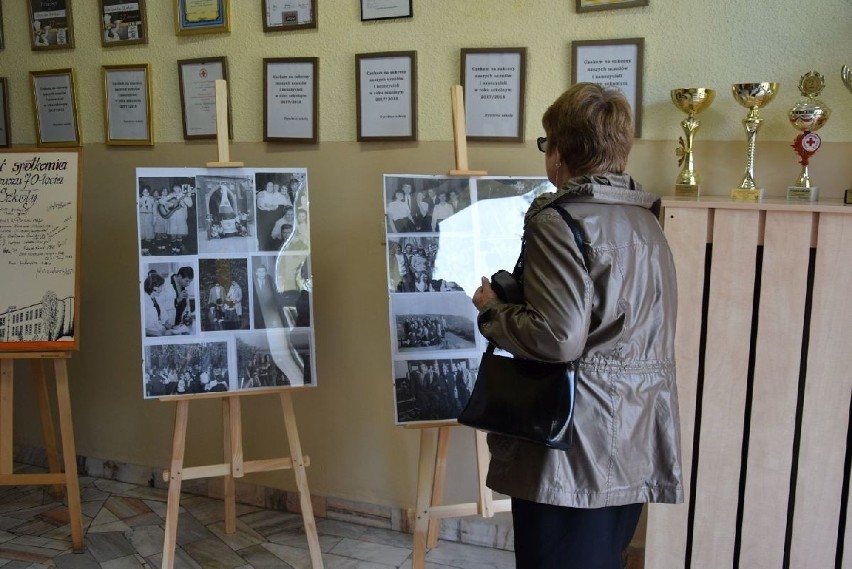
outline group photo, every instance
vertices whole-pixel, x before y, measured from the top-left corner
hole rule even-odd
[[[144,347],[144,359],[143,378],[146,398],[185,394],[230,391],[227,342],[222,341],[216,342],[176,343],[148,345]]]
[[[435,272],[437,259],[440,251],[440,238],[436,236],[405,236],[388,240],[388,278],[389,292],[445,292],[462,291],[461,287],[449,275],[437,276]]]
[[[307,250],[309,246],[307,196],[306,179],[302,173],[258,172],[254,174],[256,191],[254,200],[257,213],[257,250],[273,252],[285,250]]]
[[[463,293],[441,295],[392,295],[391,306],[396,352],[401,353],[476,349],[476,311],[467,295]]]
[[[477,359],[463,358],[447,359],[394,360],[394,380],[397,423],[403,423],[421,421],[454,420],[466,405],[474,386],[479,363]]]
[[[198,253],[196,209],[196,183],[194,177],[140,177],[137,181],[137,200],[140,254],[144,256],[170,256],[193,255]]]
[[[204,259],[198,260],[199,270],[199,286],[201,298],[200,309],[201,331],[245,330],[249,329],[250,323],[248,307],[248,277],[247,260],[243,258],[232,258]]]
[[[310,335],[308,330],[271,330],[261,333],[246,333],[238,335],[236,339],[236,353],[238,389],[247,389],[306,385],[314,383]]]
[[[399,177],[385,176],[386,228],[388,233],[437,233],[441,231],[441,223],[471,204],[470,178]]]

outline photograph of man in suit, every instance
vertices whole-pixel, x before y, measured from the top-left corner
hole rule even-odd
[[[280,328],[285,327],[285,320],[278,302],[278,291],[273,279],[268,273],[265,265],[256,266],[253,282],[253,312],[255,329],[268,328]]]

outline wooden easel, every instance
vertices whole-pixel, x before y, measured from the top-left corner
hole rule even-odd
[[[487,175],[487,171],[481,170],[470,170],[468,166],[468,161],[466,139],[466,122],[464,106],[464,94],[462,85],[455,85],[451,87],[451,94],[452,116],[454,140],[455,158],[456,168],[449,170],[449,175],[456,176],[482,176]]]
[[[163,552],[162,569],[172,569],[174,565],[181,484],[183,480],[224,476],[224,486],[225,532],[232,535],[236,530],[236,503],[235,480],[249,473],[293,469],[300,498],[300,506],[313,569],[323,569],[323,563],[305,468],[309,465],[309,457],[303,456],[290,393],[300,388],[257,390],[240,393],[215,393],[164,397],[159,400],[177,402],[170,469],[163,472],[163,478],[169,485]],[[273,394],[279,395],[284,417],[284,421],[291,457],[245,461],[243,457],[241,403],[242,396]],[[183,467],[189,400],[203,398],[223,398],[224,463],[191,467]],[[227,114],[227,85],[225,80],[216,80],[217,142],[219,161],[207,163],[207,167],[243,167],[243,162],[229,161]]]
[[[426,552],[437,545],[441,519],[477,515],[488,518],[497,513],[511,510],[511,503],[510,499],[494,500],[492,491],[485,485],[489,456],[485,433],[475,429],[479,498],[477,502],[441,505],[445,480],[447,457],[451,430],[460,424],[453,422],[430,423],[406,426],[421,429],[416,503],[412,561],[412,569],[424,569]],[[437,444],[434,440],[437,431]]]
[[[72,543],[75,552],[83,552],[84,545],[81,505],[66,361],[71,356],[71,352],[10,352],[0,354],[0,486],[27,485],[52,485],[55,493],[60,496],[64,485],[67,497]],[[36,393],[41,419],[42,433],[50,472],[45,474],[13,474],[13,397],[14,393],[13,376],[15,360],[31,360]],[[43,365],[45,360],[53,360],[56,386],[64,471],[60,471],[54,426]]]

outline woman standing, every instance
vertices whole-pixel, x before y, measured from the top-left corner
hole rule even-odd
[[[142,189],[138,204],[139,223],[140,231],[140,237],[142,241],[143,247],[147,247],[155,237],[154,224],[154,218],[157,202],[151,195],[149,186],[142,187]]]
[[[513,275],[522,285],[523,302],[512,305],[497,298],[486,278],[473,297],[482,334],[517,357],[548,362],[575,362],[576,398],[572,450],[558,451],[516,439],[489,435],[491,458],[487,486],[512,497],[517,567],[530,568],[575,567],[586,569],[621,569],[621,552],[629,544],[645,502],[675,503],[682,501],[679,422],[675,377],[674,341],[676,310],[676,279],[671,253],[656,216],[659,201],[624,172],[632,142],[633,125],[629,105],[621,93],[588,83],[579,83],[560,96],[543,115],[546,138],[539,139],[548,178],[559,190],[536,198],[526,214],[522,255]],[[580,251],[564,214],[569,214],[583,235],[584,251]]]

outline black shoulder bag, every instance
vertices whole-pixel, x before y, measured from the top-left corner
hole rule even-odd
[[[562,363],[551,363],[494,355],[495,345],[491,341],[482,357],[473,391],[466,406],[457,419],[459,423],[481,430],[540,444],[552,449],[569,450],[572,443],[575,391],[574,362]],[[555,207],[571,229],[588,271],[588,264],[585,247],[579,225],[563,208]],[[517,281],[522,282],[524,247],[523,241],[521,254],[512,275]]]

